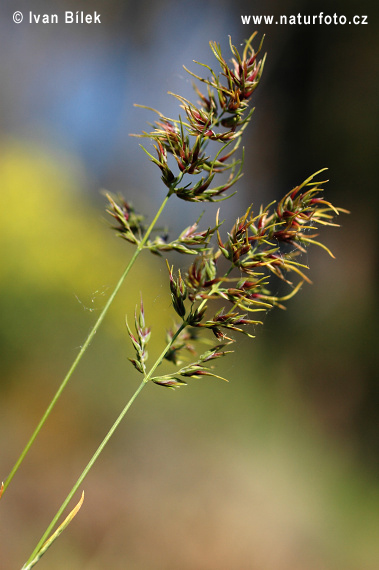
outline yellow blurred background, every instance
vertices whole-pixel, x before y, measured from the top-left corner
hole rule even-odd
[[[377,16],[368,3],[337,2],[333,10],[341,14],[368,13],[368,26],[261,26],[269,59],[256,98],[255,118],[247,137],[245,175],[233,200],[222,204],[222,217],[231,221],[253,202],[257,206],[278,198],[317,169],[329,166],[326,197],[352,214],[341,217],[342,228],[324,231],[323,239],[336,255],[335,261],[321,251],[310,250],[306,257],[313,283],[288,303],[288,310],[269,313],[255,340],[239,338],[235,353],[222,361],[222,373],[230,383],[204,378],[174,392],[151,384],[141,394],[83,485],[86,500],[78,516],[40,562],[37,568],[81,570],[358,570],[375,570],[379,562],[378,538],[377,307],[377,185],[378,79],[375,69],[378,53]],[[136,3],[115,1],[75,3],[75,9],[102,14],[101,26],[13,24],[14,2],[4,2],[0,8],[0,193],[0,315],[1,382],[0,387],[0,480],[5,479],[80,348],[131,255],[132,248],[111,234],[101,189],[122,193],[151,219],[165,194],[157,171],[128,133],[143,131],[152,115],[133,107],[133,103],[147,104],[175,117],[179,108],[167,89],[191,98],[191,83],[180,66],[194,68],[193,59],[214,65],[207,42],[220,41],[227,55],[228,33],[237,46],[254,30],[241,24],[240,14],[318,14],[318,2],[233,1]],[[123,322],[143,294],[147,323],[152,325],[151,362],[163,348],[165,330],[173,322],[164,260],[147,254],[141,255],[55,409],[0,503],[0,570],[20,569],[98,444],[141,380],[126,358],[133,355]],[[203,208],[171,199],[161,223],[171,225],[173,235],[195,221]],[[52,13],[50,3],[23,1],[17,10]],[[74,9],[69,2],[57,1],[53,12]],[[204,220],[213,223],[216,207],[208,204]],[[172,264],[189,260],[171,255]]]

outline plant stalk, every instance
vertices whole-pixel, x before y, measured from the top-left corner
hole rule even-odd
[[[127,266],[108,299],[102,311],[81,348],[77,356],[51,401],[29,440],[4,483],[3,494],[9,485],[26,456],[61,395],[82,357],[91,343],[112,303],[138,256],[144,247],[151,233],[167,202],[173,191],[174,190],[170,189],[155,216],[141,241],[135,251]]]
[[[163,360],[165,355],[181,332],[188,324],[184,321],[158,358],[123,409],[86,466],[57,512],[30,556],[24,566],[25,568],[35,558],[43,545],[48,538],[57,522],[69,503],[75,493],[89,472],[121,422],[134,401],[137,397],[143,388],[148,382],[156,369]]]

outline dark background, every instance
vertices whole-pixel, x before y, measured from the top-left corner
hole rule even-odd
[[[368,1],[327,3],[299,1],[120,2],[27,2],[3,1],[0,8],[0,232],[1,236],[0,311],[1,382],[0,387],[0,478],[5,479],[80,347],[132,252],[109,232],[101,189],[122,193],[151,218],[165,195],[158,172],[128,134],[141,132],[154,117],[132,103],[146,104],[175,117],[179,109],[169,90],[191,98],[191,81],[182,68],[183,64],[197,72],[193,59],[215,66],[207,42],[217,40],[228,58],[228,34],[238,47],[256,28],[241,24],[241,14],[319,14],[367,15],[368,25],[257,25],[268,55],[262,81],[255,98],[256,112],[245,139],[245,173],[234,199],[222,204],[222,217],[231,222],[253,202],[256,208],[280,197],[317,170],[328,166],[326,198],[352,213],[340,217],[341,228],[324,230],[322,238],[337,258],[311,249],[306,257],[313,283],[288,303],[288,311],[271,311],[254,341],[239,338],[236,353],[223,361],[222,371],[230,384],[208,378],[174,392],[148,385],[85,482],[86,499],[82,511],[40,563],[41,569],[136,569],[349,570],[377,568],[379,555],[374,530],[378,524],[377,303],[378,8]],[[124,325],[125,312],[131,314],[142,290],[153,333],[151,359],[162,350],[165,329],[172,320],[164,261],[145,254],[137,264],[46,426],[0,503],[0,569],[21,567],[99,442],[140,380],[126,359],[132,354]],[[202,208],[173,199],[161,219],[176,232],[195,221]],[[101,13],[101,25],[63,25],[64,10]],[[28,24],[28,11],[59,14],[59,25]],[[18,25],[11,21],[14,10],[23,11],[25,20]],[[204,219],[213,223],[216,207],[208,204]]]

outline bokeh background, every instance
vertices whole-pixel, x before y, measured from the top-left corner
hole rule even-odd
[[[229,33],[237,46],[255,30],[241,24],[241,14],[325,14],[368,15],[368,26],[257,25],[259,35],[264,34],[268,57],[261,85],[255,96],[256,114],[247,135],[245,175],[233,200],[222,204],[222,217],[231,221],[252,202],[257,206],[280,197],[316,170],[328,166],[327,198],[352,212],[341,219],[342,228],[324,231],[323,239],[337,256],[334,261],[321,250],[307,253],[313,283],[288,303],[288,311],[271,311],[254,340],[240,338],[236,353],[221,363],[230,384],[208,378],[174,392],[152,385],[144,390],[83,486],[87,495],[80,514],[38,565],[41,569],[216,570],[375,570],[379,564],[378,536],[377,307],[378,53],[378,9],[372,2],[335,1],[332,6],[304,0],[138,1],[47,1],[2,0],[0,8],[0,245],[0,340],[1,362],[0,407],[0,479],[5,479],[80,347],[132,252],[110,232],[101,189],[122,193],[151,218],[164,196],[159,174],[129,134],[141,132],[153,117],[132,103],[146,104],[175,117],[179,106],[167,90],[191,97],[191,83],[181,65],[195,69],[192,59],[213,63],[208,40],[219,41],[227,54]],[[162,349],[165,329],[172,320],[164,262],[148,254],[141,256],[43,431],[0,503],[0,570],[20,568],[113,420],[141,380],[126,358],[132,354],[123,321],[143,293],[147,318],[153,327],[152,358]],[[13,11],[63,14],[65,10],[100,11],[101,26],[13,24]],[[196,219],[202,208],[172,199],[161,220],[176,232]],[[212,223],[216,207],[208,204],[204,218]]]

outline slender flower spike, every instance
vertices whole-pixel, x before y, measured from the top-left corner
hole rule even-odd
[[[168,166],[167,159],[167,150],[163,146],[159,140],[158,141],[155,147],[158,155],[158,160],[152,160],[161,169],[162,173],[162,180],[166,186],[170,186],[174,180],[174,176],[172,172]]]
[[[232,352],[223,349],[228,345],[224,344],[219,344],[207,351],[198,358],[198,360],[177,370],[175,373],[151,378],[151,381],[157,384],[165,387],[176,388],[188,383],[182,378],[190,378],[199,379],[206,376],[222,379],[227,381],[226,379],[212,372],[207,363],[211,361],[227,355]]]
[[[236,312],[225,313],[223,308],[217,312],[213,318],[196,326],[210,328],[218,339],[233,341],[233,339],[229,338],[221,329],[227,329],[242,333],[252,338],[255,337],[241,327],[254,324],[261,324],[263,322],[245,318],[247,316]]]
[[[157,237],[152,241],[148,241],[147,247],[150,251],[159,255],[163,252],[174,251],[185,254],[196,255],[203,251],[207,251],[209,242],[217,228],[217,226],[203,231],[197,231],[199,220],[197,220],[193,225],[184,229],[176,240],[169,242],[166,237]]]
[[[232,353],[235,351],[229,351],[223,350],[225,346],[228,346],[225,344],[218,344],[211,349],[207,351],[200,356],[199,361],[203,363],[211,361],[227,355]]]
[[[171,296],[174,309],[181,318],[184,318],[186,311],[185,307],[184,302],[187,296],[187,288],[185,283],[181,276],[180,269],[176,281],[173,276],[173,267],[170,267],[166,259],[167,266],[169,271]]]
[[[146,362],[148,358],[148,354],[146,347],[151,335],[150,329],[145,326],[144,308],[142,298],[141,298],[139,314],[137,316],[137,307],[135,311],[135,327],[136,335],[134,335],[129,326],[127,319],[126,320],[126,326],[136,354],[136,359],[128,358],[133,365],[140,373],[145,374],[146,372]]]
[[[204,307],[198,307],[194,309],[192,308],[189,313],[186,320],[189,326],[195,327],[200,325],[201,321],[202,321],[204,316],[207,309],[207,305],[202,306]]]
[[[105,194],[110,204],[110,209],[106,210],[118,223],[118,225],[113,227],[117,232],[118,235],[127,241],[135,245],[139,244],[146,230],[144,222],[145,218],[143,215],[137,214],[133,207],[121,197],[117,200],[109,194]]]
[[[186,280],[189,291],[189,299],[192,300],[206,298],[206,296],[203,291],[209,290],[212,286],[221,281],[221,278],[217,278],[217,273],[215,259],[209,250],[196,258],[189,268],[187,273]]]
[[[185,385],[187,385],[187,382],[177,377],[169,375],[164,376],[160,377],[155,377],[151,379],[153,383],[154,383],[161,386],[171,388],[176,388]]]

